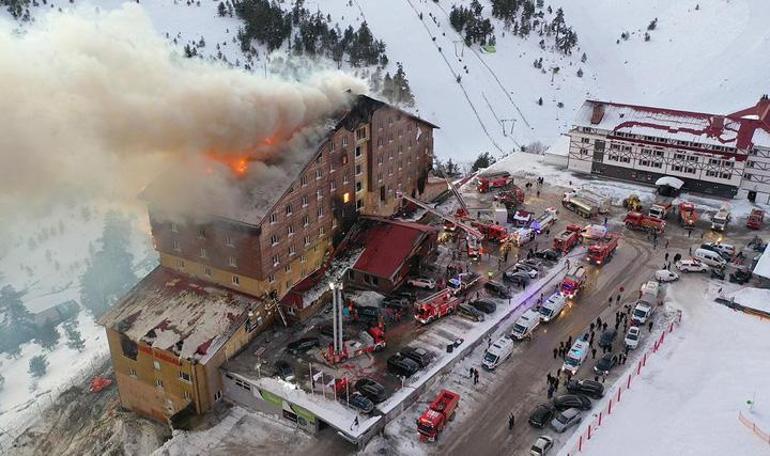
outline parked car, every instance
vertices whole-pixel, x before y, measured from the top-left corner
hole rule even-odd
[[[553,440],[550,436],[543,435],[539,436],[530,449],[530,456],[543,456],[547,455],[553,446]]]
[[[598,374],[603,375],[609,374],[610,370],[616,365],[617,361],[617,355],[610,353],[605,353],[597,362],[594,367],[594,371]]]
[[[558,410],[565,410],[571,408],[576,408],[582,410],[587,410],[591,408],[591,400],[586,395],[580,394],[565,394],[555,397],[553,400],[554,407]]]
[[[554,418],[551,422],[551,426],[556,432],[563,433],[569,428],[579,423],[582,420],[581,411],[575,408],[569,408],[558,414]]]
[[[413,360],[406,357],[399,353],[397,353],[388,358],[387,363],[388,372],[399,377],[409,377],[416,373],[420,368],[419,364]]]
[[[529,417],[528,422],[531,426],[538,428],[542,428],[551,421],[555,412],[554,408],[551,404],[545,403],[547,404],[541,404],[535,407]]]
[[[503,277],[504,281],[510,282],[513,286],[520,287],[526,287],[529,283],[531,279],[529,274],[525,271],[517,270],[511,270],[503,272]]]
[[[713,251],[719,254],[726,260],[728,261],[732,259],[736,252],[735,246],[730,244],[714,243],[705,243],[700,246],[704,249]]]
[[[641,334],[641,329],[636,326],[631,326],[627,332],[624,340],[625,346],[631,349],[634,349],[638,347],[639,342]]]
[[[556,262],[561,257],[561,253],[557,251],[550,249],[544,249],[546,250],[541,250],[534,253],[535,257],[551,262]]]
[[[432,290],[436,288],[436,281],[429,278],[419,277],[417,278],[411,278],[407,280],[407,284],[414,287]]]
[[[279,360],[275,362],[276,374],[285,380],[290,382],[294,380],[295,378],[294,372],[292,368],[288,362],[284,360]]]
[[[386,297],[381,303],[387,308],[401,310],[410,308],[412,301],[404,297],[396,296],[392,296],[390,297]]]
[[[571,393],[576,394],[584,394],[596,399],[601,399],[604,395],[604,386],[602,383],[588,379],[571,379],[566,385],[567,390]]]
[[[680,261],[676,263],[676,267],[679,271],[686,272],[704,272],[709,270],[709,267],[705,264],[697,260],[693,259],[680,260]]]
[[[654,307],[649,304],[645,302],[639,301],[635,306],[632,311],[630,325],[642,325],[646,324],[649,319],[651,319],[652,315],[654,312]]]
[[[306,352],[311,349],[319,346],[320,344],[318,337],[305,337],[307,338],[302,338],[289,343],[286,350],[293,354],[297,354]]]
[[[675,281],[679,279],[679,275],[675,272],[664,269],[655,272],[655,279],[660,282],[671,282]]]
[[[527,273],[531,279],[536,278],[539,274],[539,268],[533,264],[521,261],[515,264],[512,269],[515,271],[522,271]]]
[[[738,269],[729,275],[729,282],[733,283],[744,284],[748,282],[752,277],[751,271],[744,269]]]
[[[599,347],[606,347],[611,348],[614,341],[617,335],[617,330],[611,328],[606,329],[601,335],[599,339],[599,344],[598,342]]]
[[[479,322],[485,320],[485,315],[474,307],[466,303],[462,303],[458,306],[457,311],[458,315],[469,320]]]
[[[365,396],[358,392],[354,392],[354,393],[350,395],[349,401],[347,402],[350,407],[361,412],[365,414],[371,413],[374,409],[374,403],[369,399]]]
[[[484,288],[491,294],[499,298],[506,299],[510,298],[511,294],[507,286],[499,282],[493,281],[489,281],[484,284]]]
[[[429,365],[433,358],[433,353],[421,347],[414,347],[406,346],[401,349],[400,352],[403,356],[412,360],[418,364],[420,368],[424,368]]]
[[[712,268],[710,274],[711,278],[713,278],[717,279],[724,280],[726,275],[725,270],[720,268]]]
[[[355,390],[359,392],[374,403],[379,403],[385,400],[387,396],[385,389],[381,384],[367,377],[363,377],[356,381],[354,386]]]
[[[471,306],[482,312],[486,314],[493,314],[496,310],[496,304],[490,300],[480,299],[481,300],[476,300],[470,303]]]

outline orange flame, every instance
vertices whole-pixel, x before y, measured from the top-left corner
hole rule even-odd
[[[206,156],[210,159],[228,166],[237,177],[241,177],[245,176],[249,168],[249,157],[246,155],[227,155],[214,152],[209,152]],[[210,173],[211,169],[206,170]]]

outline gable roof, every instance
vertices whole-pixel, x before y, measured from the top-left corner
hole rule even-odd
[[[371,218],[377,222],[361,233],[358,239],[365,249],[351,268],[380,278],[391,279],[414,250],[429,233],[437,232],[437,228],[417,223]]]

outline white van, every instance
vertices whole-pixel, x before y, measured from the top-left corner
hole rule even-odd
[[[542,322],[548,322],[558,317],[562,311],[567,301],[566,298],[559,293],[553,293],[541,306],[539,310],[540,318]]]
[[[530,337],[535,328],[540,324],[540,314],[531,309],[529,309],[516,320],[511,333],[511,337],[517,340],[521,340]]]
[[[712,267],[723,268],[726,266],[727,262],[722,257],[719,253],[709,250],[698,248],[693,252],[693,257],[706,264]]]
[[[654,308],[651,304],[645,302],[639,301],[634,308],[632,312],[632,324],[637,324],[642,325],[646,323],[651,316],[653,312]]]
[[[492,344],[485,352],[481,366],[487,370],[493,370],[497,367],[504,361],[510,357],[513,349],[513,341],[505,335]]]
[[[588,354],[589,348],[589,342],[581,339],[575,341],[568,353],[561,369],[563,371],[568,371],[574,375],[582,364]]]
[[[641,293],[640,300],[652,305],[656,304],[658,300],[659,288],[659,284],[657,281],[651,280],[642,285],[641,289]]]

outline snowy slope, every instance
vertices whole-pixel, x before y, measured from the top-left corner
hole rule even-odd
[[[704,455],[740,454],[745,455],[768,454],[769,447],[737,420],[739,411],[746,413],[747,401],[753,400],[756,416],[767,416],[770,411],[770,389],[766,381],[768,368],[767,355],[770,345],[767,321],[716,304],[713,300],[718,294],[717,285],[707,285],[704,278],[691,276],[669,287],[674,306],[683,308],[682,325],[647,364],[646,368],[608,418],[585,446],[584,453],[596,456],[624,454],[630,456],[655,454]],[[574,445],[568,444],[562,454]]]

